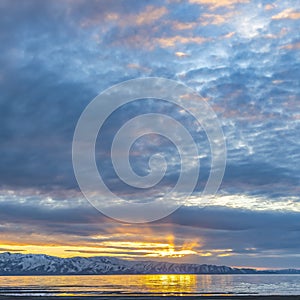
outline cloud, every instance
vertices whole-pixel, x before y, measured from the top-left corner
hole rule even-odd
[[[271,3],[273,4],[267,3],[269,4],[266,4],[264,8],[266,9],[264,10],[271,10],[275,8],[276,6],[276,4]]]
[[[295,20],[300,19],[300,12],[295,11],[293,8],[288,8],[273,16],[272,17],[273,20],[290,19]]]
[[[216,8],[223,7],[232,8],[237,4],[250,2],[247,0],[219,0],[221,1],[215,0],[189,0],[190,3],[195,4],[205,5],[209,6],[214,9]]]
[[[33,10],[33,17],[40,26],[28,19],[28,14],[34,6],[34,1],[20,7],[10,7],[7,1],[4,6],[9,11],[11,18],[1,19],[6,29],[4,36],[6,42],[1,43],[3,51],[2,97],[1,136],[3,141],[1,152],[3,158],[0,163],[3,171],[0,175],[3,187],[9,187],[13,189],[30,188],[54,192],[69,189],[73,194],[77,187],[70,158],[72,135],[79,116],[87,104],[98,92],[116,82],[140,76],[164,76],[181,80],[211,99],[211,103],[224,127],[228,144],[228,169],[224,184],[235,181],[238,191],[241,184],[234,170],[239,168],[242,181],[251,183],[252,189],[261,179],[270,189],[274,169],[276,182],[282,178],[289,183],[284,190],[294,190],[295,181],[298,177],[294,162],[283,159],[287,156],[297,159],[297,144],[292,140],[298,129],[294,119],[296,101],[298,70],[296,54],[297,34],[292,23],[282,36],[274,24],[266,22],[264,28],[255,27],[252,33],[229,31],[235,28],[234,20],[228,19],[226,28],[216,28],[210,23],[204,32],[197,22],[200,17],[218,18],[222,14],[206,10],[198,11],[193,6],[174,4],[175,10],[154,3],[150,6],[140,5],[133,7],[122,2],[111,6],[104,2],[93,2],[84,9],[81,2],[71,2],[69,9],[65,3],[57,6],[49,4],[44,8],[44,18],[38,19],[41,7],[37,5]],[[179,24],[183,24],[185,10],[192,11],[188,24],[198,24],[185,29],[187,34],[178,33]],[[117,115],[110,124],[106,136],[115,131],[122,122],[117,123]],[[144,159],[143,163],[136,161],[133,167],[140,173],[148,161]],[[131,24],[124,23],[122,29],[119,22],[131,15],[137,16]],[[245,2],[237,12],[242,18],[249,3]],[[165,20],[152,32],[154,18]],[[78,32],[78,26],[85,20],[94,21]],[[109,167],[106,171],[107,178],[116,178]],[[132,107],[125,114],[132,110],[136,113],[142,112],[140,106]],[[265,41],[265,34],[272,34],[278,38]],[[23,35],[25,31],[28,36],[25,40],[11,38]],[[258,170],[266,168],[271,171],[260,175]],[[166,144],[165,153],[175,153]],[[168,178],[175,183],[177,172],[174,167],[173,179]],[[63,17],[59,23],[55,12],[59,12]],[[17,18],[27,26],[10,21]],[[147,16],[153,21],[138,22]],[[33,37],[43,35],[43,42]],[[135,46],[141,46],[141,53],[137,53]],[[289,53],[271,51],[278,48]],[[115,15],[122,16],[116,24]],[[253,9],[253,15],[259,15],[258,10]],[[262,19],[254,17],[251,22]],[[230,4],[225,1],[218,5]],[[290,60],[294,62],[288,69]],[[281,85],[272,83],[281,81]],[[255,165],[255,169],[248,166]]]
[[[220,25],[225,23],[229,23],[231,18],[236,14],[233,12],[228,12],[230,13],[221,14],[217,14],[205,13],[201,15],[200,20],[201,24],[205,26],[209,24],[210,25]]]
[[[206,41],[206,38],[200,37],[195,37],[177,36],[173,36],[171,37],[163,38],[159,38],[158,37],[157,42],[161,47],[165,48],[166,47],[173,47],[178,44],[187,44],[191,43],[196,44],[202,43]]]
[[[23,203],[18,203],[8,200],[1,203],[1,218],[5,225],[1,233],[1,245],[7,245],[3,251],[8,249],[31,252],[59,251],[59,255],[67,256],[78,255],[111,255],[125,258],[154,259],[160,259],[172,261],[172,257],[182,256],[181,261],[190,261],[222,264],[228,262],[233,263],[235,258],[238,263],[244,257],[243,265],[252,265],[256,256],[261,267],[271,264],[278,266],[284,266],[282,261],[291,261],[285,266],[298,267],[298,263],[293,259],[298,252],[299,246],[299,213],[291,212],[267,211],[256,211],[245,209],[212,206],[203,209],[195,206],[183,207],[165,219],[149,224],[142,224],[138,227],[130,224],[120,224],[106,218],[85,204],[74,200],[69,200],[62,204],[58,199],[49,207],[49,201],[41,199],[37,210],[37,204],[34,200]],[[260,260],[263,256],[270,262],[263,266]],[[278,256],[283,256],[284,260],[278,262]]]
[[[199,24],[196,22],[190,22],[190,23],[174,21],[173,23],[172,21],[172,26],[174,30],[190,30],[197,26]]]
[[[282,49],[295,50],[300,49],[300,42],[296,43],[285,45],[281,47]]]
[[[0,252],[22,252],[23,250],[24,249],[19,249],[5,248],[0,248]]]
[[[137,15],[136,18],[135,23],[138,25],[151,24],[159,19],[167,13],[167,11],[166,7],[154,8],[156,7],[147,6],[149,7],[146,7],[145,11]],[[133,19],[131,18],[130,18],[131,20]]]
[[[184,57],[188,56],[188,54],[183,52],[176,52],[175,55],[179,57]]]

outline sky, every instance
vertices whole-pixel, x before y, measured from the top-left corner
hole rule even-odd
[[[106,255],[139,260],[157,260],[266,268],[300,268],[300,31],[300,5],[299,1],[239,0],[134,1],[28,0],[0,0],[0,186],[0,252],[44,253],[64,257]],[[191,116],[181,113],[180,109],[158,99],[141,99],[119,109],[108,119],[99,132],[104,138],[96,143],[97,165],[106,184],[118,195],[130,201],[151,201],[176,184],[180,174],[180,156],[172,143],[160,135],[142,136],[132,145],[131,167],[137,174],[146,175],[149,171],[149,157],[158,152],[165,156],[168,167],[165,178],[155,187],[142,193],[118,180],[109,155],[113,136],[126,121],[138,115],[152,112],[166,114],[182,123],[198,141],[201,169],[196,188],[189,198],[178,210],[162,219],[146,224],[127,224],[106,217],[88,202],[81,193],[72,167],[72,140],[78,119],[92,99],[109,87],[124,81],[143,77],[161,77],[177,81],[195,90],[214,110],[224,134],[227,151],[226,169],[220,189],[214,197],[202,197],[201,192],[208,176],[211,159],[207,138]]]

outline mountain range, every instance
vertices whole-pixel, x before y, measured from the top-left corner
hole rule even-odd
[[[25,254],[5,252],[0,254],[0,275],[88,275],[121,274],[300,274],[300,270],[295,269],[277,270],[264,270],[264,271],[248,268],[234,268],[226,266],[221,266],[202,264],[196,264],[176,263],[149,261],[132,261],[109,257],[95,256],[97,257],[79,257],[63,258],[41,254]]]

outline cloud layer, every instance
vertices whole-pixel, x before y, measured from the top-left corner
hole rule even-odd
[[[178,249],[194,251],[182,259],[244,265],[300,267],[299,254],[299,220],[300,144],[300,88],[299,84],[300,70],[300,7],[293,1],[218,1],[208,0],[135,2],[125,1],[46,1],[30,0],[25,2],[2,0],[0,4],[0,90],[0,169],[1,197],[0,240],[3,250],[37,245],[53,246],[57,240],[72,254],[78,242],[94,249],[80,249],[86,253],[104,245],[103,253],[111,251],[126,257],[132,256],[134,246],[124,252],[120,251],[121,242],[148,239],[160,243],[180,245]],[[128,199],[154,198],[176,184],[180,171],[180,158],[173,144],[158,136],[141,138],[134,145],[131,160],[133,170],[143,176],[149,171],[148,158],[159,149],[167,158],[169,165],[166,177],[158,186],[142,194],[119,181],[110,161],[109,153],[113,134],[128,120],[137,115],[150,112],[164,113],[174,117],[184,124],[198,140],[201,168],[198,186],[189,202],[171,216],[157,224],[149,224],[147,237],[142,237],[143,228],[137,230],[132,226],[124,227],[109,220],[89,206],[81,195],[73,173],[71,152],[73,134],[79,116],[90,101],[100,92],[114,84],[132,78],[155,76],[177,80],[196,90],[214,109],[222,126],[227,144],[227,168],[219,194],[214,200],[201,199],[201,191],[208,176],[210,160],[209,147],[205,134],[199,130],[193,119],[162,101],[144,100],[119,109],[107,122],[101,132],[105,142],[97,145],[97,163],[107,184],[118,194]],[[175,241],[155,238],[161,235],[161,229],[166,237],[172,236]],[[139,248],[136,257],[144,257]],[[155,255],[145,246],[146,254]],[[113,251],[113,243],[119,243]],[[210,208],[202,209],[205,203]],[[98,242],[96,235],[102,235]]]

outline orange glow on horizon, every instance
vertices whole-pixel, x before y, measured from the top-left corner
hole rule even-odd
[[[47,244],[45,239],[45,244],[31,243],[11,243],[7,241],[0,241],[1,252],[8,252],[28,254],[43,254],[64,257],[82,256],[86,257],[97,256],[111,256],[131,259],[160,258],[164,257],[167,258],[171,258],[182,257],[188,255],[198,255],[197,251],[193,250],[198,246],[198,242],[192,242],[188,243],[186,242],[180,245],[175,245],[174,239],[174,235],[168,235],[161,240],[152,237],[153,240],[149,239],[149,241],[131,241],[131,236],[127,233],[128,237],[128,241],[117,241],[109,240],[98,242],[96,241],[102,237],[95,236],[95,242],[80,246],[65,242],[65,244],[56,245],[52,243]]]

